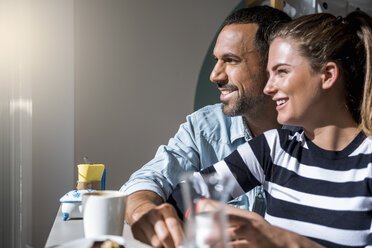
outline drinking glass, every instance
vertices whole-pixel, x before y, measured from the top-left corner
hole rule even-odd
[[[185,230],[185,237],[183,245],[183,248],[224,248],[228,247],[227,224],[227,217],[225,209],[226,203],[229,198],[232,188],[232,181],[227,177],[222,177],[217,174],[211,174],[207,176],[203,176],[198,173],[185,175],[181,185],[183,201],[186,209]]]

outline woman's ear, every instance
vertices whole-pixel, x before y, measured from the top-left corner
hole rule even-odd
[[[334,62],[329,62],[323,67],[322,72],[322,88],[324,89],[328,89],[332,87],[335,83],[339,77],[339,69],[336,63]]]

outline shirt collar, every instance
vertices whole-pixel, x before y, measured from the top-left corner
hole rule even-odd
[[[245,123],[242,116],[233,116],[235,117],[231,117],[231,121],[230,134],[230,142],[232,143],[238,139],[244,138],[246,141],[252,138],[251,132]]]
[[[230,142],[232,143],[238,139],[243,138],[244,138],[246,142],[253,138],[252,134],[249,128],[244,120],[242,116],[235,116],[230,118],[232,123],[230,129],[230,134],[231,134],[230,138]],[[295,126],[293,126],[283,125],[282,128],[284,129],[288,129],[293,131],[297,131],[303,128]]]

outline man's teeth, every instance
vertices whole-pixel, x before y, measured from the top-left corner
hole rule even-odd
[[[222,94],[225,95],[230,93],[230,91],[221,91]]]
[[[285,100],[280,100],[276,101],[277,106],[278,105],[281,105],[285,103]]]

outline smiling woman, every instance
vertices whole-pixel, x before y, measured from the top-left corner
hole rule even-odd
[[[267,68],[270,73],[270,77],[264,90],[265,94],[270,95],[277,104],[278,117],[277,118],[279,123],[296,126],[307,126],[316,121],[324,120],[324,116],[320,114],[329,112],[323,106],[333,106],[335,104],[339,104],[337,100],[333,98],[321,98],[321,89],[326,86],[322,84],[322,76],[329,75],[336,76],[333,74],[324,74],[320,72],[314,72],[311,67],[310,62],[304,57],[298,54],[296,44],[290,40],[281,39],[277,39],[270,45],[269,62]],[[334,71],[335,67],[326,69]],[[325,99],[329,100],[329,103],[325,104]],[[343,91],[338,94],[344,94]]]

